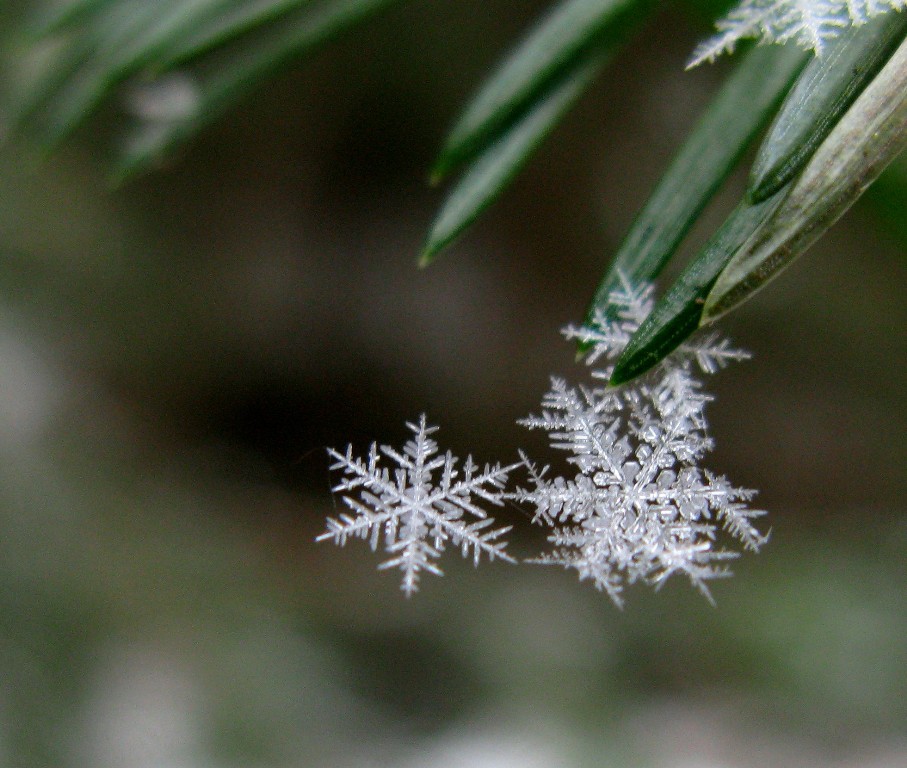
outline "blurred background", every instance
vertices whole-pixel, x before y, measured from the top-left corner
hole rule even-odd
[[[682,64],[708,28],[709,13],[693,4],[668,5],[637,35],[482,222],[428,270],[414,266],[422,238],[444,194],[424,182],[445,130],[483,76],[547,5],[539,0],[410,0],[273,79],[154,172],[117,187],[107,179],[124,107],[118,100],[48,158],[23,138],[5,138],[0,157],[0,765],[163,768],[369,766],[452,768],[814,766],[884,768],[907,765],[907,303],[907,167],[895,167],[805,258],[722,325],[755,358],[715,377],[710,415],[717,446],[706,465],[759,492],[773,535],[764,552],[735,562],[736,577],[715,585],[716,608],[681,581],[658,592],[633,587],[623,612],[570,573],[488,563],[478,571],[449,552],[443,579],[427,578],[410,601],[362,541],[341,549],[314,540],[341,502],[333,497],[325,448],[403,442],[406,422],[426,411],[442,446],[483,461],[513,461],[520,446],[545,463],[545,441],[514,424],[537,407],[552,374],[584,380],[557,329],[581,318],[613,249],[725,71],[727,62],[685,74]],[[497,517],[515,526],[512,554],[533,557],[545,543],[525,512],[510,508]],[[13,2],[0,9],[0,44],[8,43],[35,2]],[[740,176],[691,238],[690,251],[717,225],[743,186]]]

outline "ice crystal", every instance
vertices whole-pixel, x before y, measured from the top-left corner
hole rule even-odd
[[[343,546],[350,537],[368,539],[374,552],[382,540],[390,557],[379,568],[398,568],[403,572],[402,589],[408,596],[417,590],[421,571],[443,575],[436,563],[448,542],[460,548],[464,557],[471,553],[477,565],[483,552],[491,561],[495,557],[514,562],[505,552],[506,543],[501,538],[511,527],[492,528],[494,521],[472,500],[474,496],[493,505],[502,505],[507,474],[517,466],[486,465],[481,472],[470,456],[458,470],[457,460],[450,451],[440,456],[437,443],[430,437],[438,428],[427,425],[424,414],[418,424],[406,423],[414,436],[405,445],[402,453],[389,446],[373,443],[366,459],[355,458],[350,445],[343,454],[329,448],[329,454],[335,461],[331,470],[342,470],[344,478],[332,489],[336,492],[355,492],[343,497],[343,502],[353,512],[340,514],[338,519],[328,518],[327,530],[318,540],[330,539]],[[382,464],[382,455],[397,465],[393,471]]]
[[[820,55],[825,45],[849,26],[862,24],[874,17],[886,12],[904,10],[907,0],[743,0],[716,24],[717,34],[700,44],[694,52],[689,66],[713,60],[722,53],[732,52],[737,42],[745,38],[758,38],[761,42],[780,43],[791,41]]]
[[[535,507],[535,520],[551,527],[552,550],[535,561],[577,569],[580,579],[589,579],[620,606],[624,584],[642,581],[659,586],[673,574],[683,574],[709,598],[707,580],[728,574],[725,561],[737,554],[720,548],[716,543],[719,525],[748,549],[757,550],[766,540],[752,523],[762,512],[746,507],[754,492],[731,486],[726,479],[700,468],[699,461],[712,446],[703,410],[710,397],[705,394],[695,372],[711,373],[728,363],[748,356],[717,337],[707,337],[683,346],[643,381],[617,388],[607,386],[575,387],[556,377],[542,403],[542,414],[521,421],[527,428],[547,430],[553,448],[566,451],[577,473],[571,477],[551,477],[548,468],[540,469],[529,462],[531,487],[518,489],[512,498]],[[609,379],[611,365],[652,306],[651,288],[636,288],[626,283],[610,299],[620,312],[616,320],[608,320],[602,313],[590,327],[567,327],[564,335],[593,345],[588,361],[593,365],[605,363],[593,376]]]

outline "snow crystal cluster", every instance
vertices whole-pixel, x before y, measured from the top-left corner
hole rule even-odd
[[[574,569],[621,605],[623,584],[640,581],[660,586],[670,575],[683,574],[708,597],[707,580],[728,574],[723,562],[737,554],[716,547],[719,525],[753,551],[766,541],[751,521],[764,513],[746,507],[753,492],[732,486],[723,478],[699,467],[699,462],[712,445],[703,411],[709,399],[694,372],[712,373],[731,362],[748,356],[713,336],[684,345],[646,378],[623,387],[572,387],[557,378],[542,402],[542,415],[528,417],[523,425],[548,431],[553,448],[566,451],[575,475],[553,477],[528,462],[532,487],[517,490],[513,498],[536,508],[536,520],[552,528],[549,540],[555,549],[534,561]],[[607,383],[613,362],[652,307],[652,288],[635,289],[627,285],[611,297],[611,306],[619,308],[617,320],[609,321],[602,314],[591,327],[566,328],[565,336],[593,345],[587,362],[594,366],[605,364],[592,374]]]
[[[617,319],[600,315],[590,327],[568,327],[564,334],[587,345],[596,385],[573,387],[557,377],[542,402],[542,412],[521,422],[529,428],[547,430],[553,448],[566,452],[568,472],[560,476],[524,457],[517,465],[477,467],[469,457],[461,469],[450,452],[441,455],[424,416],[418,424],[408,424],[414,435],[401,452],[373,444],[366,459],[355,458],[349,446],[345,453],[329,450],[344,478],[335,486],[350,512],[328,521],[327,531],[319,537],[343,545],[350,536],[369,540],[374,551],[381,542],[391,557],[380,566],[403,571],[402,589],[408,596],[416,590],[421,571],[441,575],[436,561],[449,543],[478,563],[482,555],[511,561],[503,537],[510,528],[496,527],[477,501],[499,506],[506,501],[533,508],[533,521],[548,527],[551,550],[530,561],[574,569],[621,606],[623,585],[639,581],[659,587],[672,575],[683,574],[709,598],[708,580],[729,574],[725,562],[737,554],[718,545],[720,528],[748,549],[758,550],[766,538],[752,522],[764,513],[746,506],[754,492],[731,485],[698,465],[712,445],[703,411],[710,397],[704,393],[697,374],[709,374],[747,355],[714,336],[688,343],[641,380],[617,388],[607,385],[613,362],[652,308],[652,289],[625,285],[610,298]],[[507,476],[522,466],[528,474],[528,485],[507,491]],[[393,472],[381,462],[387,458],[394,464]]]

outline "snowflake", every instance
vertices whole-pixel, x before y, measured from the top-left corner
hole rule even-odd
[[[737,554],[716,547],[718,524],[747,548],[756,551],[767,539],[753,525],[752,519],[765,513],[746,507],[754,492],[732,486],[723,478],[700,468],[697,463],[712,446],[703,410],[709,400],[694,373],[694,363],[703,373],[711,373],[731,361],[747,358],[747,354],[732,348],[728,342],[711,336],[684,346],[643,381],[620,387],[572,387],[556,377],[542,403],[543,411],[520,422],[529,428],[547,430],[553,448],[569,452],[568,462],[578,469],[574,477],[549,477],[548,468],[540,469],[527,460],[532,486],[512,494],[515,500],[535,506],[535,520],[553,528],[548,540],[555,548],[534,561],[576,569],[581,580],[589,579],[621,606],[623,584],[642,581],[659,586],[673,574],[684,574],[711,600],[706,581],[729,574],[724,562]],[[565,329],[565,335],[594,345],[587,360],[613,362],[652,306],[651,288],[635,288],[625,283],[610,299],[620,313],[612,322],[599,315],[595,326]],[[592,375],[609,379],[610,365]]]
[[[724,52],[732,52],[737,42],[745,38],[758,38],[761,42],[780,43],[792,41],[804,48],[821,55],[826,44],[850,26],[862,24],[883,13],[903,10],[907,4],[907,0],[743,0],[716,24],[718,34],[698,45],[688,66],[695,66],[705,61],[711,61]]]
[[[316,540],[330,539],[342,547],[350,536],[368,539],[374,552],[383,537],[385,550],[393,556],[381,564],[380,569],[398,568],[403,572],[402,589],[408,597],[417,590],[421,571],[443,575],[436,563],[448,542],[460,547],[464,557],[471,552],[477,565],[483,552],[492,561],[495,557],[514,562],[505,552],[506,543],[500,539],[511,527],[489,528],[495,521],[471,500],[473,496],[495,505],[503,505],[506,477],[518,464],[505,467],[486,465],[481,472],[470,456],[459,470],[457,460],[450,452],[438,456],[438,444],[430,437],[438,428],[427,425],[424,413],[418,424],[406,423],[414,434],[401,453],[388,446],[372,444],[367,459],[354,458],[350,445],[343,454],[329,448],[329,455],[336,460],[330,469],[343,471],[344,477],[332,490],[343,492],[358,491],[358,497],[344,494],[343,501],[353,514],[341,514],[338,519],[328,518],[327,531]],[[381,454],[397,465],[393,471],[381,465]],[[440,469],[439,479],[433,476]]]

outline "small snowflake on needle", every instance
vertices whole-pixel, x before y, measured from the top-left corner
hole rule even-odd
[[[820,55],[826,50],[830,42],[853,26],[860,26],[882,14],[905,11],[907,0],[742,0],[716,23],[716,34],[696,47],[688,67],[693,67],[705,61],[712,61],[721,54],[731,52],[742,39],[755,38],[761,43],[783,43],[792,41],[801,47]]]
[[[441,456],[436,442],[430,437],[438,428],[427,425],[424,413],[418,424],[406,423],[413,434],[401,453],[389,446],[373,443],[366,459],[355,458],[349,445],[344,454],[329,448],[329,454],[335,461],[331,470],[342,470],[344,478],[332,489],[336,492],[359,492],[343,496],[343,501],[352,512],[328,519],[326,532],[318,537],[318,541],[330,539],[342,547],[350,537],[368,539],[374,552],[381,541],[391,557],[380,565],[380,569],[397,568],[403,572],[402,589],[408,597],[417,589],[421,571],[443,575],[436,562],[449,543],[460,548],[464,558],[471,553],[476,566],[483,552],[490,561],[497,557],[510,562],[515,562],[505,551],[506,543],[502,538],[511,527],[493,528],[494,521],[473,501],[473,497],[497,506],[504,505],[506,477],[519,463],[504,467],[487,465],[480,471],[470,456],[461,467],[457,467],[458,459],[449,451]],[[396,465],[393,470],[381,464],[384,456]]]

